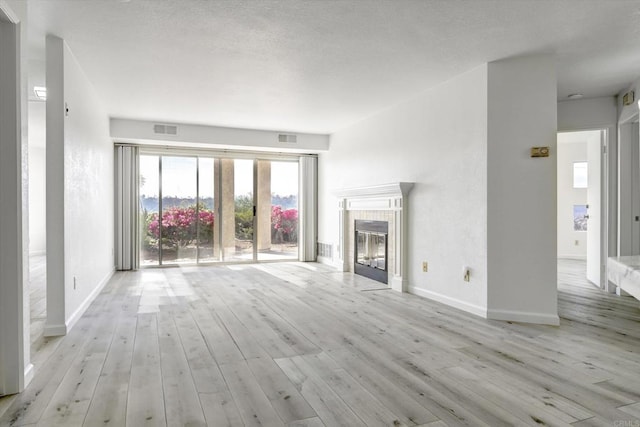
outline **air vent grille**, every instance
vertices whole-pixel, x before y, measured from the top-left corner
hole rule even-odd
[[[159,134],[177,135],[177,126],[173,125],[155,124],[154,127],[154,133]]]
[[[296,143],[297,141],[297,135],[291,134],[279,134],[278,137],[279,142],[282,143]]]
[[[328,258],[333,258],[333,248],[331,244],[324,243],[318,242],[317,245],[317,250],[318,256]]]

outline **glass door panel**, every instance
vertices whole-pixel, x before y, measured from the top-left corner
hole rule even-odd
[[[257,230],[258,260],[298,259],[298,163],[289,161],[279,161],[257,160]]]
[[[139,160],[139,201],[140,223],[139,229],[140,245],[140,266],[159,265],[159,215],[159,156],[155,155],[140,155]]]
[[[254,161],[245,159],[221,159],[221,177],[222,181],[221,208],[223,259],[227,261],[249,261],[254,260],[254,228],[253,167]]]
[[[198,192],[199,196],[198,211],[198,262],[210,262],[219,260],[219,247],[215,243],[217,239],[217,235],[215,223],[215,205],[214,201],[215,177],[214,173],[215,165],[215,160],[212,158],[198,158]]]
[[[160,220],[161,258],[162,264],[169,264],[192,263],[197,261],[197,253],[196,249],[197,241],[197,157],[182,157],[162,156],[161,163],[161,208],[162,214]]]

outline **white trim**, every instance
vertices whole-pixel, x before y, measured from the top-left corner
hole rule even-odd
[[[115,269],[112,269],[101,281],[96,287],[82,303],[66,321],[66,332],[68,333],[82,316],[86,311],[91,304],[109,281],[113,276],[115,272]]]
[[[328,257],[318,256],[317,258],[317,262],[321,264],[330,266],[336,268],[336,269],[341,271],[342,269],[342,263],[335,260],[335,259]]]
[[[28,293],[25,297],[28,275],[27,241],[28,231],[26,213],[23,209],[24,193],[22,177],[22,166],[26,148],[22,132],[23,116],[22,104],[23,86],[21,56],[21,29],[18,18],[3,0],[0,4],[0,84],[3,95],[0,102],[3,113],[0,117],[0,141],[3,151],[0,161],[0,230],[3,240],[0,246],[0,269],[2,273],[0,280],[0,395],[14,394],[22,391],[31,375],[26,375],[30,365],[29,316],[29,306]]]
[[[98,285],[66,321],[65,324],[61,324],[45,325],[44,330],[44,337],[57,336],[65,336],[73,327],[86,311],[91,304],[113,276],[115,272],[115,267],[102,279]]]
[[[558,260],[566,259],[571,260],[577,260],[586,261],[586,255],[560,255],[560,254],[557,256]]]
[[[390,281],[390,285],[391,289],[392,289],[399,292],[407,292],[408,286],[408,280],[404,277],[392,277]]]
[[[352,199],[347,199],[346,210],[393,210],[394,206],[393,199],[389,198],[354,198]]]
[[[5,0],[0,0],[0,18],[4,17],[9,23],[16,24],[20,23],[20,20],[18,16],[10,7]]]
[[[35,374],[34,364],[30,363],[25,367],[24,374],[24,381],[25,387],[31,382]]]
[[[44,328],[44,336],[47,337],[62,336],[66,335],[67,331],[67,328],[65,324],[56,324],[52,325],[45,325]]]
[[[526,323],[541,324],[556,326],[559,326],[560,322],[559,316],[556,314],[539,313],[518,311],[489,309],[487,313],[487,318],[493,320],[509,321]]]
[[[408,292],[446,305],[478,316],[483,318],[487,318],[487,310],[486,308],[444,295],[428,290],[409,285]]]
[[[46,255],[46,250],[38,250],[36,251],[30,251],[29,254],[31,256],[37,256]]]
[[[386,196],[390,197],[399,195],[403,197],[407,196],[414,184],[410,182],[398,182],[380,185],[352,188],[342,189],[334,191],[335,196],[341,198],[378,197]]]

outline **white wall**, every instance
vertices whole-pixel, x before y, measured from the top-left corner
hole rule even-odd
[[[600,129],[611,126],[615,127],[617,120],[617,116],[616,97],[607,97],[591,98],[558,102],[557,106],[558,128],[559,132]],[[615,138],[610,139],[615,140]]]
[[[488,207],[488,317],[498,319],[557,324],[559,320],[557,313],[556,204],[556,155],[545,158],[530,158],[530,148],[536,146],[547,146],[555,153],[557,134],[557,87],[554,56],[550,55],[538,55],[497,61],[489,64],[487,201]]]
[[[112,118],[110,125],[111,136],[118,142],[129,142],[165,145],[169,142],[172,146],[181,146],[203,148],[246,150],[252,150],[287,152],[315,153],[328,150],[329,144],[329,135],[294,133],[297,138],[297,143],[279,142],[278,134],[282,133],[289,134],[289,132],[231,128],[180,123],[170,123],[177,126],[177,135],[158,134],[154,133],[154,124],[162,124],[166,122],[157,122]]]
[[[583,231],[575,231],[573,220],[573,205],[587,205],[587,188],[573,188],[573,163],[578,162],[587,162],[587,145],[586,140],[582,142],[562,142],[562,132],[558,137],[557,157],[558,175],[557,189],[558,195],[557,223],[558,227],[558,258],[569,258],[586,259],[587,251],[587,233]]]
[[[384,111],[332,135],[330,151],[319,157],[319,242],[337,244],[337,200],[331,192],[339,189],[396,182],[416,182],[409,196],[408,247],[408,275],[411,292],[430,297],[480,315],[486,314],[486,222],[487,66],[483,65],[421,94],[413,99]],[[464,265],[472,266],[474,270],[471,283],[463,281],[462,269]],[[429,261],[429,273],[423,273],[421,267],[423,261]]]
[[[58,292],[62,292],[63,298],[56,303],[63,308],[63,325],[49,321],[49,314],[52,308],[48,298],[48,317],[45,332],[49,334],[64,333],[73,325],[114,272],[113,249],[114,244],[113,145],[109,135],[109,120],[100,103],[99,98],[64,41],[51,35],[47,40],[47,208],[49,213],[47,222],[48,270],[58,271],[57,275],[48,275],[48,279],[62,280],[62,286],[58,285]],[[51,236],[60,230],[62,235],[61,257],[51,258]],[[56,286],[49,280],[48,287]]]
[[[555,151],[556,129],[556,87],[554,61],[551,56],[537,56],[502,61],[486,64],[452,79],[412,99],[331,135],[330,151],[319,158],[319,242],[337,244],[337,201],[331,192],[340,189],[402,181],[416,183],[409,197],[408,254],[409,290],[474,313],[493,318],[557,324],[556,281],[556,158],[533,159],[528,156],[531,146],[550,146]],[[471,266],[471,282],[463,281],[463,266]],[[429,261],[429,271],[423,274],[421,267],[423,261]]]
[[[45,173],[46,169],[45,144],[46,137],[45,133],[46,105],[43,101],[30,101],[28,118],[29,126],[29,133],[28,137],[29,141],[29,253],[33,255],[40,255],[46,253],[46,197],[45,193],[46,189],[46,180]]]

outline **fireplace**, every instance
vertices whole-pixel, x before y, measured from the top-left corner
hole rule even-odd
[[[337,267],[344,271],[356,272],[362,270],[372,272],[384,283],[388,284],[391,289],[401,292],[407,292],[409,287],[407,279],[407,253],[408,196],[414,184],[409,182],[397,182],[393,183],[355,188],[349,188],[335,191],[338,201],[338,231],[335,262]],[[362,237],[360,248],[376,247],[375,256],[371,253],[361,256],[358,263],[357,247],[358,237],[356,231],[356,220],[371,223],[379,221],[386,223],[386,229],[362,230],[370,232],[369,239]],[[371,266],[371,260],[375,260],[373,268]]]
[[[355,220],[354,229],[355,230],[354,239],[355,244],[354,251],[354,272],[377,281],[387,284],[388,282],[387,262],[388,240],[388,221]]]

